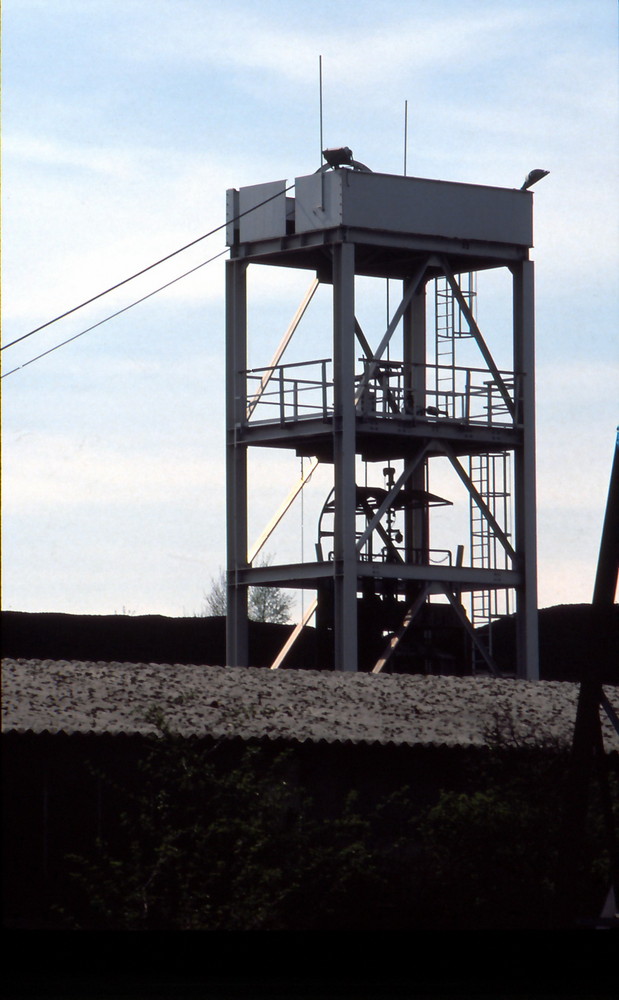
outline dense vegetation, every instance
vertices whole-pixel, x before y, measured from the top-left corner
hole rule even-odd
[[[251,745],[233,761],[222,766],[212,748],[172,735],[160,719],[161,736],[153,739],[142,765],[138,790],[123,792],[123,810],[112,840],[98,841],[92,853],[69,859],[70,889],[56,907],[65,926],[84,928],[210,930],[559,927],[598,914],[608,885],[608,859],[599,806],[594,797],[578,870],[570,872],[568,908],[560,881],[563,799],[567,754],[555,747],[512,747],[498,741],[493,751],[469,763],[458,788],[444,788],[431,803],[421,804],[407,786],[378,803],[362,805],[352,791],[327,811],[316,807],[299,781],[294,750],[276,753]],[[618,788],[616,774],[611,777],[616,800]]]

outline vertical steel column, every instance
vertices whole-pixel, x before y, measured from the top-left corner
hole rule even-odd
[[[513,266],[514,370],[521,373],[521,396],[517,413],[522,429],[522,443],[515,451],[514,463],[515,491],[515,536],[516,564],[522,575],[522,584],[517,589],[517,672],[520,679],[539,680],[538,610],[537,603],[535,414],[535,374],[534,263],[528,260]]]
[[[239,583],[238,574],[247,564],[247,447],[238,441],[238,432],[246,419],[247,393],[246,389],[247,343],[246,265],[243,261],[229,260],[226,264],[226,462],[227,506],[227,590],[226,661],[229,666],[248,666],[248,616],[247,587]]]
[[[427,347],[426,340],[426,281],[422,280],[403,316],[403,349],[405,392],[405,400],[408,400],[408,408],[416,412],[425,408],[426,402]],[[425,559],[429,541],[428,511],[412,509],[414,490],[425,490],[426,472],[426,463],[424,460],[406,481],[405,490],[409,497],[409,502],[405,510],[405,561],[409,563]],[[419,590],[418,586],[407,587],[408,603]],[[409,468],[413,461],[409,458],[404,460],[404,469]],[[411,278],[404,281],[404,295],[408,290]]]
[[[355,356],[355,317],[354,313],[355,259],[354,244],[342,243],[335,246],[333,252],[333,355],[334,401],[333,446],[335,500],[334,539],[334,661],[336,670],[356,671],[358,666],[357,649],[356,480]]]

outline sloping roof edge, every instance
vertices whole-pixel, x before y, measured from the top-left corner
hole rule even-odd
[[[488,746],[501,737],[514,745],[552,744],[569,745],[573,735],[579,685],[563,682],[530,682],[490,678],[298,671],[271,671],[261,668],[9,659],[3,661],[3,732],[35,732],[145,735],[159,731],[161,724],[183,736],[207,736],[219,739],[252,739],[455,747]],[[619,738],[609,722],[603,727],[607,750],[619,750]],[[619,688],[605,688],[614,705],[619,702]]]

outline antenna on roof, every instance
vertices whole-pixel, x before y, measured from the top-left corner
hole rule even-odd
[[[407,176],[407,155],[408,133],[408,102],[409,101],[405,100],[404,109],[404,176]]]
[[[323,89],[322,66],[322,55],[319,55],[319,130],[320,134],[319,138],[320,142],[319,161],[319,167],[322,167],[322,152],[324,147],[323,138]]]
[[[320,207],[324,210],[324,178],[322,174],[323,150],[324,146],[323,141],[323,88],[322,65],[322,55],[319,55],[319,138],[320,142],[319,161],[319,169],[321,172],[321,180],[320,184],[321,194],[321,200]]]

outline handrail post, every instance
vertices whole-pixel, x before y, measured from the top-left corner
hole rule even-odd
[[[322,392],[322,402],[323,420],[327,419],[328,406],[327,395],[327,371],[326,366],[327,362],[323,359],[321,366]]]
[[[283,426],[285,422],[285,400],[284,377],[284,370],[283,366],[279,366],[279,393],[280,415],[280,422]]]

